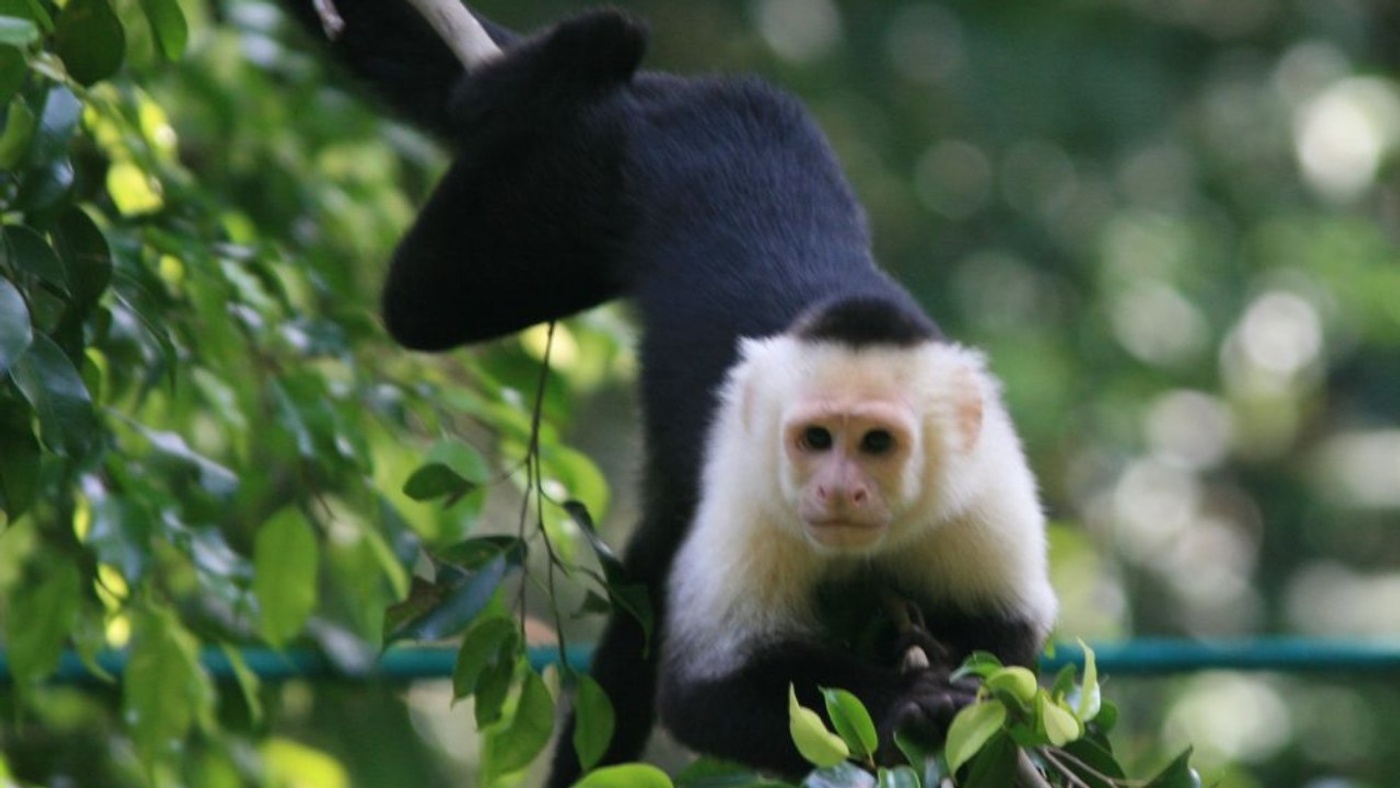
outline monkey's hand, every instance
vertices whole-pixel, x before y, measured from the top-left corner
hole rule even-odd
[[[904,758],[893,742],[896,733],[934,744],[943,740],[954,717],[962,708],[975,702],[980,682],[974,677],[964,677],[953,680],[949,671],[936,663],[932,666],[904,672],[902,689],[877,721],[880,744],[876,759],[881,765],[892,766],[904,763]]]

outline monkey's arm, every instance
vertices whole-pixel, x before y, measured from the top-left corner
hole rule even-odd
[[[788,688],[792,683],[802,704],[818,710],[825,708],[818,691],[823,688],[841,688],[852,692],[865,704],[880,731],[880,759],[897,758],[892,739],[895,731],[906,727],[927,729],[930,736],[941,736],[955,712],[975,698],[975,686],[949,683],[949,666],[935,663],[924,669],[904,672],[895,663],[887,668],[868,663],[839,648],[797,638],[771,642],[747,657],[735,669],[712,676],[688,675],[689,669],[663,671],[658,705],[665,724],[679,740],[696,750],[795,777],[812,769],[798,753],[789,733]]]

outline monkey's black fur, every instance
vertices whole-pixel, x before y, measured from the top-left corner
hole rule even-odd
[[[468,74],[405,0],[336,0],[348,28],[332,48],[343,62],[404,117],[444,137],[454,147],[454,162],[395,253],[384,294],[384,319],[393,338],[412,349],[439,350],[500,336],[625,295],[639,308],[646,454],[644,517],[625,553],[625,568],[650,589],[658,627],[665,618],[665,578],[697,506],[703,453],[719,387],[736,358],[737,338],[769,336],[793,329],[809,339],[906,347],[941,336],[914,301],[874,265],[864,216],[822,134],[794,100],[752,79],[684,78],[637,71],[647,38],[641,25],[615,11],[588,12],[527,39],[487,24],[505,54]],[[617,730],[605,762],[637,758],[653,724],[657,669],[635,621],[615,615],[597,647],[593,671],[616,707]],[[802,766],[788,737],[785,705],[757,718],[734,715],[726,726],[700,725],[677,732],[691,746],[791,772]],[[791,652],[755,662],[755,683],[783,685],[793,676],[840,675],[846,663],[825,670],[823,654]],[[674,719],[713,720],[710,707],[727,705],[728,695],[696,686],[673,694]],[[578,774],[568,726],[550,784],[567,786]],[[1028,633],[1013,622],[1004,634],[1007,658],[1025,662]],[[309,26],[320,33],[308,0],[285,0]]]

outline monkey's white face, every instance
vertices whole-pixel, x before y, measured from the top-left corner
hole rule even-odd
[[[909,465],[917,461],[919,444],[918,422],[908,406],[886,400],[843,398],[815,398],[799,402],[784,414],[781,427],[787,491],[808,538],[820,546],[838,551],[866,552],[882,543],[908,498]]]

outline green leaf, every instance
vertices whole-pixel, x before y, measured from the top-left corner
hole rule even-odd
[[[11,101],[24,85],[28,72],[28,64],[24,53],[13,46],[0,44],[0,105],[11,105],[10,112],[15,112],[15,107],[24,106],[24,101]],[[25,107],[24,111],[30,115],[32,129],[32,113]],[[6,168],[12,167],[15,162],[10,162]],[[6,19],[0,16],[0,21]]]
[[[249,668],[240,649],[229,643],[220,643],[219,647],[230,666],[247,710],[250,722],[255,726],[260,724],[264,716],[260,695],[260,680],[257,673]]]
[[[455,663],[453,676],[454,698],[461,699],[473,694],[483,673],[497,665],[512,666],[518,657],[521,638],[518,624],[513,618],[498,616],[479,620],[467,631],[462,640]]]
[[[926,736],[917,735],[915,731],[911,736],[897,730],[894,735],[894,743],[904,756],[907,762],[922,773],[922,784],[931,788],[938,786],[944,776],[943,765],[939,757],[941,749],[935,748]]]
[[[0,169],[8,170],[15,169],[25,157],[37,125],[37,118],[26,102],[21,99],[10,101],[3,132],[0,132]],[[5,51],[0,49],[0,69],[8,68]]]
[[[1083,651],[1085,664],[1083,678],[1080,684],[1079,697],[1075,712],[1081,721],[1086,722],[1094,719],[1100,711],[1102,701],[1100,687],[1098,681],[1094,651],[1082,640],[1077,641]]]
[[[1079,738],[1083,732],[1082,724],[1071,711],[1054,702],[1047,693],[1041,693],[1037,698],[1037,718],[1052,746],[1060,747]]]
[[[437,442],[430,450],[424,465],[415,470],[404,484],[403,492],[416,501],[426,501],[441,497],[446,498],[445,505],[450,506],[491,478],[490,467],[483,455],[475,448],[461,441],[448,439]]]
[[[12,225],[4,228],[4,256],[13,267],[31,275],[64,295],[69,293],[67,273],[57,253],[37,231],[23,225]]]
[[[437,640],[456,635],[470,626],[491,601],[507,574],[518,568],[518,563],[512,564],[506,555],[498,555],[476,571],[465,571],[450,565],[443,565],[440,569],[438,582],[435,587],[435,601],[401,623],[389,633],[390,639]]]
[[[1202,783],[1199,775],[1189,764],[1192,748],[1187,748],[1146,785],[1145,788],[1201,788]]]
[[[1064,750],[1073,757],[1063,761],[1065,766],[1090,788],[1118,788],[1114,780],[1125,780],[1127,775],[1113,754],[1106,739],[1097,739],[1092,734],[1065,745]]]
[[[516,536],[502,535],[489,535],[469,539],[433,553],[436,558],[468,571],[477,571],[498,558],[504,558],[507,563],[513,567],[521,566],[528,554],[528,544]]]
[[[602,568],[610,602],[614,609],[624,611],[633,617],[643,629],[646,642],[650,643],[654,625],[654,609],[645,585],[631,581],[623,565],[599,534],[587,507],[579,501],[568,501],[563,504],[563,508],[579,527],[590,545]]]
[[[39,39],[40,33],[38,26],[32,20],[8,16],[0,16],[0,45],[11,47],[23,47],[33,43]]]
[[[38,416],[41,440],[52,452],[75,459],[85,457],[97,444],[100,438],[99,425],[87,390],[79,374],[62,350],[43,334],[35,334],[33,344],[12,369],[13,379]]]
[[[576,724],[572,742],[582,767],[585,771],[596,765],[605,753],[611,741],[615,725],[614,709],[608,695],[591,676],[584,674],[579,676],[575,702]]]
[[[876,728],[869,713],[861,701],[853,694],[845,690],[822,688],[822,692],[828,714],[834,728],[856,756],[863,757],[873,755],[878,746],[878,736]]]
[[[261,613],[258,632],[274,646],[283,646],[301,631],[316,606],[319,556],[317,540],[313,530],[303,513],[293,505],[277,512],[258,529],[254,544],[254,566],[253,589],[257,597]]]
[[[69,206],[60,216],[53,230],[54,249],[63,266],[72,302],[72,309],[85,316],[99,300],[109,287],[113,273],[112,258],[105,236],[87,212],[76,206]]]
[[[499,721],[503,714],[503,710],[512,682],[516,665],[519,661],[518,650],[511,653],[509,658],[487,663],[480,672],[475,683],[474,698],[474,716],[479,729],[483,729]],[[504,645],[501,651],[504,655],[505,649]]]
[[[801,782],[801,788],[876,788],[876,777],[851,761],[843,761],[834,765],[818,769],[808,774]]]
[[[63,648],[76,624],[80,608],[81,578],[74,564],[50,558],[30,567],[28,579],[14,588],[9,599],[9,614],[6,621],[6,637],[11,673],[18,683],[27,684],[39,681],[52,673],[57,667]]]
[[[648,764],[632,763],[601,768],[587,774],[579,781],[574,784],[573,788],[673,788],[673,783],[664,771]]]
[[[982,747],[976,756],[972,758],[966,778],[958,784],[959,788],[1005,788],[1014,784],[1019,750],[1010,737],[1004,733],[998,733]]]
[[[880,768],[877,772],[877,788],[921,788],[921,783],[918,774],[911,768],[907,766],[900,766],[892,769]]]
[[[66,158],[70,142],[76,131],[83,112],[83,103],[64,85],[55,85],[46,93],[40,117],[39,129],[29,152],[28,163],[34,166],[46,166]]]
[[[976,754],[993,736],[1001,731],[1007,717],[1007,707],[999,700],[984,700],[965,707],[957,714],[949,728],[945,745],[945,754],[950,772],[956,772]]]
[[[789,691],[789,728],[791,737],[799,752],[804,759],[818,767],[833,766],[846,760],[850,754],[850,749],[841,737],[829,731],[820,717],[815,711],[801,706],[795,693],[795,687],[790,684]]]
[[[71,161],[65,158],[60,158],[42,164],[28,171],[20,182],[19,192],[14,201],[15,206],[32,213],[39,213],[52,209],[67,198],[75,182],[75,172]]]
[[[176,0],[140,0],[142,8],[162,56],[170,62],[179,59],[185,51],[188,35],[188,28],[183,12]]]
[[[130,659],[123,676],[123,716],[132,734],[138,752],[148,767],[160,759],[178,755],[183,741],[195,724],[204,722],[212,716],[214,690],[198,659],[198,643],[169,610],[150,610],[138,617]]]
[[[0,375],[6,374],[19,357],[28,349],[34,338],[27,305],[21,293],[8,279],[0,278]]]
[[[89,86],[114,74],[121,66],[125,51],[125,33],[120,20],[107,0],[70,0],[57,19],[53,50],[63,60],[70,75],[81,85]]]
[[[984,687],[999,697],[1010,698],[1027,707],[1035,698],[1038,688],[1036,676],[1027,668],[1020,666],[1011,666],[1000,669],[984,679]]]
[[[750,767],[710,757],[701,756],[690,763],[677,774],[673,781],[678,788],[791,788],[790,784],[776,779],[765,778]]]
[[[497,776],[513,773],[529,765],[549,742],[553,730],[555,704],[541,676],[533,671],[527,671],[513,717],[506,728],[492,733],[489,750],[489,774]]]
[[[970,675],[974,675],[985,679],[1000,670],[1004,667],[999,658],[989,652],[977,651],[969,655],[962,665],[950,678],[954,680]]]
[[[0,451],[0,509],[11,523],[29,509],[36,499],[39,485],[42,451],[31,427],[31,412],[26,403],[15,399],[0,400],[0,446],[4,446],[4,451]]]

